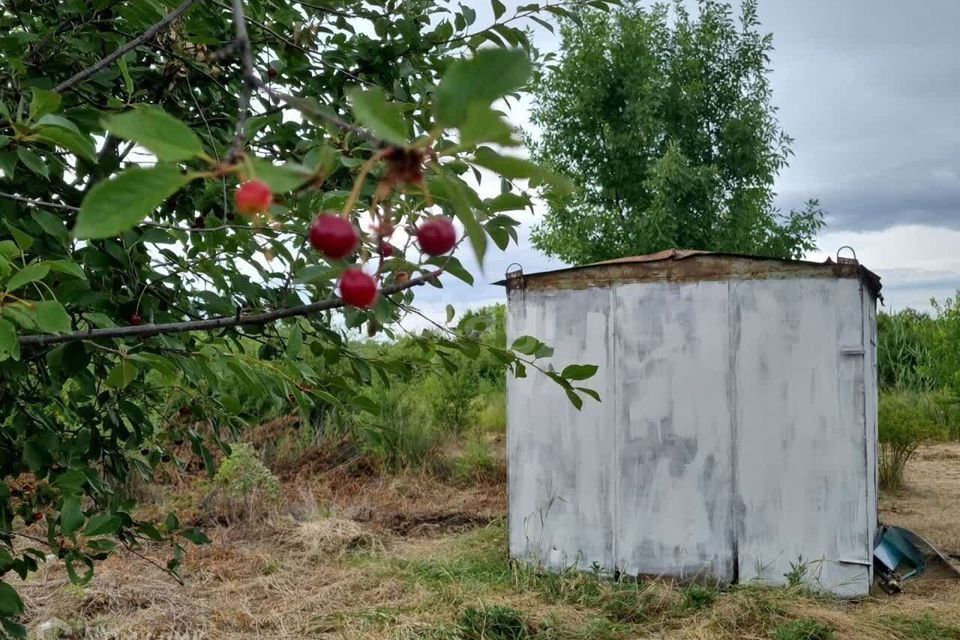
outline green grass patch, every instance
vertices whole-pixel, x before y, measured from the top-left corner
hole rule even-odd
[[[809,618],[803,618],[778,625],[774,630],[773,635],[773,640],[835,640],[836,636],[832,628],[817,620]]]
[[[919,617],[891,616],[883,618],[882,624],[896,634],[897,638],[904,640],[960,640],[960,628],[937,621],[932,615],[927,614]]]

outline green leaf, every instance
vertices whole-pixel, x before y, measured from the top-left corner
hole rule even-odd
[[[299,354],[303,345],[303,338],[302,331],[299,325],[294,325],[291,329],[287,343],[286,355],[290,358],[296,358]]]
[[[444,267],[446,272],[461,280],[467,284],[472,286],[474,283],[473,275],[466,269],[456,257],[450,256],[444,256],[442,257],[432,258],[426,263],[436,266]]]
[[[530,355],[536,358],[545,358],[553,355],[553,349],[534,337],[525,335],[516,339],[511,346],[511,350],[521,353],[525,355]]]
[[[77,125],[67,118],[60,115],[48,114],[39,119],[36,123],[38,127],[42,126],[57,127],[69,130],[81,135],[81,132]]]
[[[31,102],[29,109],[29,120],[36,121],[45,115],[57,111],[61,103],[62,98],[58,93],[51,91],[40,89],[34,89]]]
[[[4,177],[11,180],[15,174],[15,170],[18,160],[16,151],[6,151],[4,152],[0,152],[0,172],[2,172]]]
[[[73,232],[76,238],[85,239],[103,238],[117,235],[139,223],[169,197],[191,181],[191,176],[181,173],[174,165],[157,165],[151,168],[130,168],[107,181],[100,182],[91,189],[83,200]]]
[[[46,179],[49,177],[49,170],[42,158],[35,152],[25,147],[17,147],[17,156],[22,163],[35,174]]]
[[[21,255],[21,251],[15,242],[11,240],[2,240],[0,243],[0,255],[7,259],[13,259],[18,257]]]
[[[74,132],[68,129],[54,126],[44,126],[37,129],[35,135],[41,141],[48,142],[65,149],[93,163],[97,163],[98,159],[94,145],[91,139],[79,133]]]
[[[124,81],[125,90],[128,96],[132,95],[134,88],[134,84],[126,59],[122,56],[117,61],[117,63]]]
[[[571,389],[565,389],[566,395],[570,401],[578,411],[582,409],[583,404],[583,400],[579,397],[575,391]]]
[[[204,155],[203,145],[198,137],[187,125],[155,106],[141,106],[124,113],[106,118],[103,124],[110,132],[119,137],[136,142],[146,148],[162,161],[179,162]]]
[[[495,20],[499,20],[499,18],[503,16],[506,10],[505,5],[499,0],[491,0],[492,9],[493,11]]]
[[[444,126],[458,126],[466,120],[470,105],[477,104],[488,106],[495,100],[524,86],[530,77],[532,69],[527,53],[519,49],[490,48],[477,51],[473,58],[455,61],[448,67],[436,92],[437,115],[440,124]]]
[[[129,359],[147,365],[147,369],[159,375],[164,378],[171,380],[175,379],[180,375],[180,370],[168,359],[160,355],[148,353],[141,353],[137,354],[129,354]]]
[[[3,221],[4,225],[9,229],[14,240],[16,242],[21,253],[25,252],[31,248],[34,243],[34,239],[29,235],[25,233],[5,220]]]
[[[66,493],[71,494],[77,493],[80,489],[87,481],[87,476],[82,470],[76,469],[71,469],[59,475],[52,483],[61,489]]]
[[[93,560],[89,556],[79,554],[71,551],[67,553],[64,559],[64,564],[67,571],[70,582],[77,586],[84,586],[89,583],[93,576],[94,570]],[[77,573],[75,566],[75,562],[79,562],[87,568],[82,575]]]
[[[198,545],[209,544],[211,541],[203,532],[195,528],[190,528],[181,532],[182,536],[191,542]]]
[[[380,87],[374,87],[367,89],[353,87],[347,91],[356,120],[378,137],[388,142],[398,145],[405,145],[407,141],[407,125],[403,116],[403,105],[388,102],[384,93]]]
[[[282,165],[274,165],[270,161],[255,157],[251,157],[249,161],[252,166],[255,177],[269,185],[273,192],[278,193],[291,191],[303,185],[314,175],[307,167],[294,163],[289,163]]]
[[[454,318],[456,313],[455,309],[452,305],[448,304],[446,307],[446,322],[449,324]]]
[[[488,211],[493,212],[520,210],[524,209],[531,204],[529,197],[511,192],[505,192],[486,202]]]
[[[562,370],[561,375],[565,379],[579,381],[588,379],[594,376],[599,368],[595,365],[569,365]]]
[[[68,496],[63,499],[63,504],[60,511],[60,521],[62,533],[68,536],[75,532],[84,523],[84,517],[81,508],[81,498],[78,496]]]
[[[486,105],[479,103],[475,103],[469,106],[466,119],[460,127],[460,143],[465,146],[471,146],[484,142],[494,142],[505,146],[509,146],[517,144],[513,137],[513,131],[510,125],[505,121],[500,113]]]
[[[505,178],[516,179],[528,179],[549,184],[559,191],[568,191],[572,189],[572,183],[568,178],[547,170],[528,160],[516,157],[502,155],[487,147],[480,147],[474,154],[474,163],[491,170]]]
[[[540,341],[532,336],[524,335],[516,339],[511,346],[511,350],[527,355],[533,355],[545,345]]]
[[[52,333],[69,332],[71,329],[71,319],[62,305],[56,301],[42,301],[34,303],[37,324],[41,331]]]
[[[122,523],[121,518],[115,515],[104,513],[96,514],[90,517],[84,531],[84,535],[90,537],[115,534],[120,530]]]
[[[36,313],[33,303],[17,302],[5,304],[2,309],[3,315],[9,320],[23,329],[30,330],[37,330],[36,317]]]
[[[49,274],[50,267],[46,264],[41,262],[30,264],[22,268],[9,279],[6,288],[8,292],[14,291],[32,282],[41,280]]]
[[[167,517],[165,521],[165,527],[168,532],[173,532],[179,529],[180,523],[178,518],[175,512],[170,512]]]
[[[6,319],[0,318],[0,362],[4,361],[10,358],[18,361],[20,353],[16,330],[13,324]]]
[[[69,240],[69,234],[64,223],[60,217],[47,211],[35,209],[30,213],[33,220],[39,224],[44,231],[58,240],[65,243]]]
[[[82,268],[79,264],[63,259],[57,260],[47,260],[42,263],[46,265],[53,271],[73,276],[82,279],[86,279],[86,275]]]
[[[0,621],[5,632],[15,640],[26,640],[28,636],[27,628],[23,625],[15,622],[9,619],[3,618]]]
[[[136,377],[138,373],[137,367],[129,360],[123,360],[112,368],[106,378],[104,383],[109,387],[121,389],[129,385]]]
[[[584,387],[574,387],[579,391],[589,396],[598,402],[602,400],[601,399],[600,394],[596,391],[592,389]]]
[[[437,195],[446,199],[452,203],[455,214],[462,223],[473,248],[478,263],[482,269],[483,261],[487,246],[487,237],[485,231],[478,221],[474,213],[473,208],[464,190],[469,188],[458,179],[444,174],[438,174],[435,186],[442,186],[442,192]]]
[[[0,581],[0,616],[5,617],[12,617],[20,614],[24,611],[24,606],[22,601],[14,588],[5,582]]]

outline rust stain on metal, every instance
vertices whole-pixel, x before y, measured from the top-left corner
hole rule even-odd
[[[525,274],[520,278],[508,278],[497,283],[506,286],[509,292],[522,287],[528,290],[576,290],[622,283],[659,281],[675,282],[811,278],[858,278],[880,299],[880,277],[854,261],[846,259],[838,263],[829,258],[823,263],[691,250],[672,249],[648,255],[623,258],[558,270],[533,274]]]

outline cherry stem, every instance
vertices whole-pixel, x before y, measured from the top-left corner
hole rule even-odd
[[[341,217],[347,218],[355,205],[367,176],[376,164],[385,157],[390,149],[382,149],[365,162],[355,180],[353,188],[341,212]]]

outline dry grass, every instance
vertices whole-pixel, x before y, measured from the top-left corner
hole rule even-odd
[[[921,448],[907,467],[903,489],[899,493],[882,496],[880,517],[883,522],[902,526],[917,532],[947,554],[960,554],[960,443],[945,443]]]
[[[127,639],[162,638],[263,639],[462,640],[567,640],[648,638],[666,640],[769,640],[789,620],[817,620],[833,630],[833,640],[960,640],[960,582],[924,580],[905,583],[905,593],[893,598],[880,596],[857,603],[824,600],[802,591],[743,586],[719,592],[683,588],[664,581],[616,583],[582,575],[547,575],[509,564],[505,549],[505,491],[502,483],[463,488],[417,473],[382,479],[358,472],[356,467],[337,465],[318,476],[292,473],[284,488],[286,505],[268,522],[211,530],[212,545],[191,548],[184,563],[184,587],[137,558],[118,554],[102,565],[90,585],[82,589],[70,586],[61,567],[53,563],[19,587],[25,596],[32,626],[56,616],[77,628],[100,630],[85,637]],[[908,472],[905,492],[883,498],[883,519],[915,529],[952,551],[960,538],[950,509],[960,503],[960,444],[924,449]],[[165,549],[149,550],[156,560],[165,559]],[[521,635],[496,635],[505,627]],[[180,494],[170,500],[191,502]]]

